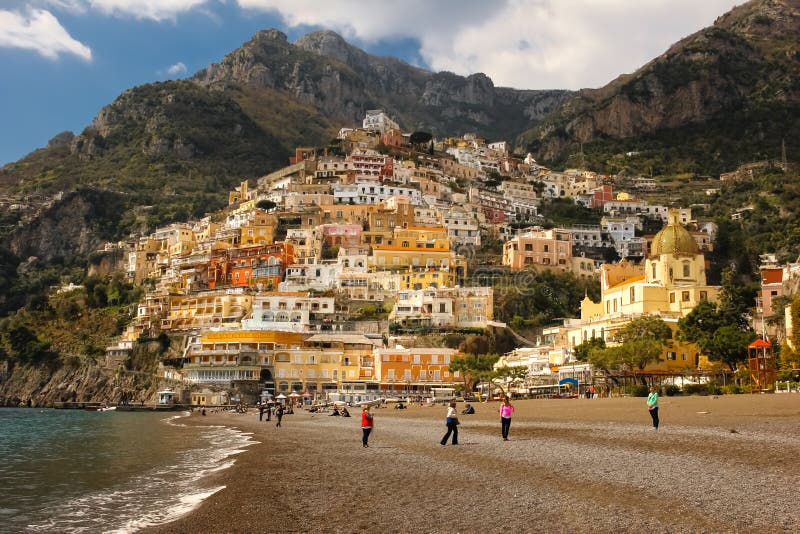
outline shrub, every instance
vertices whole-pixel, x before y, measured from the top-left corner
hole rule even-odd
[[[716,382],[712,381],[707,384],[707,394],[710,395],[718,395],[722,394],[722,387]]]
[[[684,394],[691,395],[707,395],[707,389],[706,384],[685,384],[682,390]]]
[[[743,391],[742,387],[736,384],[730,384],[722,387],[722,392],[725,394],[741,394],[744,392]]]
[[[681,391],[679,387],[673,384],[669,385],[668,385],[664,388],[666,396],[673,396],[677,395],[681,393]]]
[[[624,388],[624,392],[629,395],[637,397],[647,397],[649,393],[649,387],[644,385],[637,385],[627,386]]]

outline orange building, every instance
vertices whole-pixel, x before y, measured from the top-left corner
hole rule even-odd
[[[294,263],[294,248],[292,244],[282,243],[267,245],[262,245],[229,249],[212,255],[209,266],[209,280],[208,284],[210,288],[229,286],[255,286],[261,283],[265,289],[277,288],[282,279],[287,266]]]
[[[375,349],[373,353],[375,362],[375,378],[379,382],[381,390],[389,393],[393,392],[420,393],[434,387],[451,387],[461,382],[462,378],[458,372],[450,372],[449,366],[453,358],[459,355],[458,350],[446,348],[394,348],[392,349]]]

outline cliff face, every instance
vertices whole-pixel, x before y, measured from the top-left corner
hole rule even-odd
[[[27,406],[29,402],[31,407],[51,407],[57,402],[103,402],[116,403],[122,400],[124,392],[134,392],[132,402],[152,402],[160,388],[167,385],[154,377],[131,374],[120,374],[91,363],[85,362],[77,366],[66,365],[52,373],[47,366],[15,366],[9,369],[7,364],[0,363],[0,406]]]
[[[569,147],[603,138],[633,138],[693,124],[703,124],[731,111],[772,104],[795,106],[800,102],[800,86],[796,82],[800,69],[800,4],[795,0],[756,0],[739,7],[719,18],[714,25],[684,39],[632,74],[621,76],[603,88],[583,91],[537,128],[522,135],[518,144],[531,148],[544,160],[558,159]]]

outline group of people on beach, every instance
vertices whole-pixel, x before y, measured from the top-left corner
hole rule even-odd
[[[292,413],[291,408],[285,409],[282,404],[264,403],[263,402],[258,404],[259,416],[259,422],[263,421],[264,414],[266,414],[266,421],[269,422],[274,412],[276,420],[276,427],[281,427],[282,419],[285,413]]]
[[[456,409],[456,400],[449,402],[445,418],[446,428],[447,430],[440,442],[444,447],[450,439],[453,446],[458,444],[458,427],[460,423]],[[500,404],[499,411],[501,434],[503,441],[509,441],[509,435],[514,407],[508,396],[503,396]],[[368,405],[364,405],[361,413],[362,445],[365,449],[369,447],[369,437],[374,427],[374,418]],[[655,387],[650,387],[646,403],[653,422],[653,430],[657,430],[659,425],[658,404],[658,394]],[[267,414],[266,420],[270,422],[273,406],[263,403],[259,403],[259,421],[262,421],[263,415]],[[274,412],[277,419],[277,427],[281,427],[281,420],[284,413],[284,407],[278,403],[274,408]],[[351,417],[346,407],[339,409],[334,406],[334,411],[329,415]],[[468,403],[461,414],[474,414],[476,410]]]

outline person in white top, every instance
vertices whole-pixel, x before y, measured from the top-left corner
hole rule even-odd
[[[458,445],[458,425],[459,423],[456,410],[456,401],[451,401],[448,408],[446,418],[447,432],[442,439],[440,443],[444,446],[447,442],[452,433],[452,445]]]

